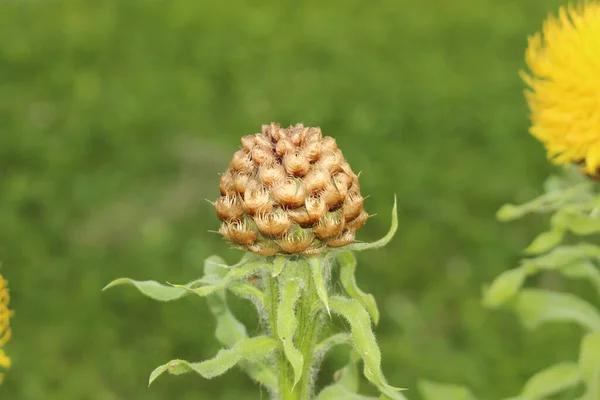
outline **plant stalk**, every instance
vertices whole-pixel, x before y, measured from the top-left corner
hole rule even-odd
[[[294,274],[281,273],[277,278],[266,273],[265,288],[265,300],[267,307],[269,330],[270,336],[279,341],[277,333],[277,309],[280,298],[280,286],[285,279],[290,279],[292,274],[296,279],[302,279],[302,289],[296,304],[295,312],[297,321],[297,328],[294,342],[297,349],[301,352],[304,362],[300,381],[294,386],[294,371],[281,347],[277,352],[276,358],[278,378],[278,400],[311,400],[313,386],[312,367],[315,360],[315,352],[323,311],[316,288],[313,282],[309,264],[304,258],[285,266],[289,268],[297,268]]]

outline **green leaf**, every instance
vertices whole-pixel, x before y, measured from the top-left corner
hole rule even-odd
[[[316,358],[320,358],[324,356],[331,348],[337,345],[349,343],[351,342],[351,338],[349,334],[345,333],[339,333],[331,336],[323,340],[315,346],[315,350]]]
[[[164,302],[176,300],[187,295],[187,290],[175,287],[163,285],[153,280],[141,281],[137,281],[127,278],[119,278],[111,282],[102,289],[103,291],[118,285],[131,285],[138,289],[142,294],[155,300]]]
[[[504,272],[495,279],[484,295],[483,302],[484,306],[491,308],[499,307],[515,296],[521,288],[526,278],[526,271],[522,268],[518,268],[510,270]]]
[[[294,386],[299,382],[302,377],[302,371],[304,363],[304,359],[302,354],[295,346],[293,341],[298,324],[294,310],[300,291],[300,283],[296,280],[288,280],[283,283],[281,292],[281,296],[277,311],[277,334],[283,345],[284,352],[294,371]]]
[[[247,331],[244,325],[236,319],[227,305],[225,289],[215,291],[215,295],[206,297],[211,312],[215,317],[217,324],[215,335],[218,341],[223,345],[227,347],[232,347],[238,342],[247,338]],[[277,385],[277,378],[275,372],[263,361],[250,362],[242,360],[240,366],[251,378],[269,388],[275,389]]]
[[[330,314],[327,289],[324,276],[325,268],[326,268],[323,262],[322,263],[322,258],[318,256],[309,257],[309,262],[313,280],[313,282],[315,285],[317,292],[319,298],[329,314]]]
[[[286,263],[288,259],[287,257],[283,256],[276,256],[273,263],[273,268],[272,277],[276,277],[282,272],[283,268]]]
[[[496,216],[497,219],[502,222],[515,220],[520,218],[529,212],[528,211],[527,207],[510,204],[505,204],[497,211]]]
[[[315,400],[376,400],[376,398],[366,396],[356,393],[359,388],[359,380],[357,362],[360,358],[353,350],[348,364],[344,368],[336,372],[335,377],[335,382],[322,390],[316,398]]]
[[[232,347],[239,341],[247,338],[247,331],[244,325],[238,321],[229,308],[226,299],[226,293],[224,289],[220,289],[215,291],[213,296],[208,296],[207,301],[211,312],[215,317],[217,324],[215,335],[218,341],[223,345],[227,347]],[[275,372],[263,361],[250,362],[243,360],[238,364],[254,380],[275,391],[277,384],[277,378]],[[204,264],[205,280],[211,282],[217,282],[225,276],[229,269],[224,260],[216,256],[211,256],[205,260]],[[250,285],[236,282],[229,288],[235,293],[239,295],[260,297],[263,293]],[[248,285],[257,290],[260,294],[246,292]]]
[[[337,259],[340,266],[340,280],[344,289],[348,295],[358,301],[364,306],[371,316],[375,325],[377,325],[379,321],[379,311],[375,299],[371,294],[367,294],[360,290],[356,282],[355,272],[357,263],[355,256],[351,251],[343,251],[337,254]]]
[[[579,360],[579,366],[582,378],[585,382],[587,386],[586,398],[593,399],[600,399],[600,333],[598,332],[588,334],[583,338],[580,351]]]
[[[558,293],[546,290],[532,289],[528,289],[520,292],[514,300],[512,306],[521,319],[524,325],[530,329],[533,329],[544,323],[553,322],[574,322],[591,331],[600,331],[600,315],[592,305],[576,296],[566,293]]]
[[[240,297],[254,301],[261,309],[264,308],[264,293],[259,289],[253,285],[248,283],[242,282],[233,282],[228,285],[228,289],[236,295]]]
[[[241,340],[247,338],[247,331],[245,326],[237,320],[230,310],[227,304],[225,291],[222,289],[215,292],[215,296],[211,296],[207,298],[207,301],[211,312],[215,317],[217,324],[215,334],[216,339],[225,346],[230,347]]]
[[[571,264],[580,260],[588,258],[600,259],[600,247],[598,246],[586,243],[581,243],[574,245],[564,245],[554,249],[548,253],[537,257],[524,260],[524,264],[527,265],[532,264],[540,268],[551,270],[567,267]]]
[[[567,246],[561,246],[544,255],[537,257],[524,260],[521,267],[527,271],[528,275],[536,272],[540,269],[551,270],[555,270],[568,278],[581,279],[586,279],[592,283],[600,295],[600,272],[590,259],[596,260],[600,260],[600,247],[586,243],[583,243],[575,245]]]
[[[424,400],[476,400],[476,398],[469,389],[458,385],[437,383],[425,380],[420,380],[417,385],[419,392]]]
[[[204,260],[204,271],[205,277],[216,276],[214,277],[220,278],[224,277],[227,272],[230,268],[222,258],[213,254]]]
[[[541,213],[554,211],[571,202],[589,198],[591,185],[590,182],[583,181],[579,181],[569,178],[559,178],[547,183],[546,193],[522,205],[506,204],[499,209],[496,215],[500,221],[508,221],[518,219],[527,214],[534,212]]]
[[[173,287],[182,289],[200,296],[206,296],[215,292],[216,290],[227,287],[230,283],[244,278],[261,269],[271,267],[264,262],[256,262],[230,269],[224,277],[219,281],[215,283],[198,287],[195,285],[173,285]]]
[[[345,246],[344,250],[356,251],[360,251],[378,248],[382,247],[388,244],[391,240],[396,232],[398,225],[397,204],[396,197],[394,197],[394,203],[392,213],[392,220],[390,229],[386,235],[382,238],[374,242],[370,243],[355,243]]]
[[[395,388],[388,384],[385,379],[381,370],[381,354],[371,327],[371,322],[369,314],[359,302],[353,299],[348,299],[336,296],[330,299],[330,303],[332,310],[347,320],[350,325],[352,340],[355,349],[364,361],[364,367],[363,371],[366,378],[378,388],[382,393],[395,400],[404,400],[404,397],[397,392],[402,389]]]
[[[537,373],[532,377],[526,383],[520,397],[533,400],[542,400],[552,395],[556,394],[574,386],[581,382],[581,377],[579,367],[576,363],[568,362],[563,362],[550,367]]]
[[[564,236],[565,229],[561,227],[553,227],[550,231],[544,232],[538,235],[528,247],[524,251],[528,254],[539,254],[547,251],[558,245],[562,240]]]
[[[277,342],[273,339],[264,336],[261,336],[249,339],[244,339],[236,343],[233,348],[220,350],[214,358],[200,363],[190,363],[184,360],[173,360],[156,368],[151,374],[149,380],[149,385],[159,376],[165,372],[175,375],[179,375],[189,372],[195,372],[207,379],[213,378],[222,374],[243,360],[254,362],[265,358],[277,348]]]
[[[589,235],[594,234],[600,232],[600,218],[588,214],[574,213],[569,213],[566,219],[565,226],[572,232],[578,235]]]

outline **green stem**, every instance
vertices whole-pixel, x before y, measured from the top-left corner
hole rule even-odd
[[[269,333],[272,338],[278,340],[277,331],[277,309],[279,298],[279,284],[276,278],[273,278],[269,272],[264,274],[265,282],[265,301],[268,314]],[[293,376],[293,372],[286,358],[282,348],[277,351],[276,357],[278,380],[278,387],[279,395],[281,400],[295,400],[298,398],[288,396],[292,394]]]
[[[313,282],[309,264],[306,260],[299,260],[287,265],[288,268],[296,268],[292,273],[282,273],[277,277],[273,277],[268,273],[264,274],[265,284],[265,304],[268,316],[269,333],[274,339],[279,340],[277,333],[277,315],[280,298],[280,288],[285,279],[300,279],[302,283],[302,289],[299,298],[297,299],[295,311],[297,323],[295,342],[296,346],[303,356],[304,362],[300,381],[294,386],[294,372],[281,347],[277,352],[276,359],[276,365],[278,377],[278,400],[310,400],[312,394],[313,378],[310,373],[315,360],[315,350],[320,326],[324,310],[322,306],[315,286]]]
[[[317,342],[319,327],[322,317],[323,312],[316,288],[312,281],[312,277],[309,270],[309,265],[306,263],[306,292],[304,292],[299,300],[298,306],[299,336],[299,349],[303,355],[304,361],[302,377],[296,389],[298,391],[300,400],[309,400],[312,394],[313,378],[311,375],[311,369],[314,362],[315,354],[315,349]]]

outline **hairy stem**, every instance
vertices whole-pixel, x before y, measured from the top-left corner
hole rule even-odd
[[[277,279],[271,276],[270,272],[264,273],[265,283],[265,307],[267,308],[269,329],[269,335],[278,341],[277,330],[277,307],[279,299],[279,283]],[[292,392],[293,378],[293,373],[282,348],[279,348],[276,355],[276,360],[278,379],[278,385],[279,399],[284,400],[296,400],[298,397],[291,396]]]
[[[315,286],[312,281],[307,263],[306,268],[306,292],[302,294],[298,304],[299,336],[298,335],[299,348],[304,357],[304,361],[302,378],[298,385],[299,400],[308,400],[311,398],[313,383],[313,378],[311,369],[315,358],[315,349],[317,341],[319,328],[322,318],[323,313]]]
[[[321,322],[324,310],[321,304],[316,287],[313,282],[309,263],[303,258],[289,263],[286,267],[294,269],[284,272],[273,278],[269,273],[264,275],[264,282],[265,306],[267,310],[267,322],[269,326],[269,335],[274,339],[279,340],[277,332],[277,313],[281,294],[280,289],[287,279],[299,280],[302,288],[294,310],[297,322],[294,344],[303,356],[302,374],[298,383],[294,386],[294,371],[284,352],[283,348],[278,349],[275,359],[278,377],[278,400],[310,400],[313,388],[313,373],[312,369],[315,359],[315,351]]]

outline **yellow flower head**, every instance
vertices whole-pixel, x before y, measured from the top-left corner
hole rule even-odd
[[[11,362],[10,358],[7,357],[2,348],[11,337],[11,331],[9,323],[13,312],[9,310],[8,305],[10,299],[6,280],[0,275],[0,368],[6,369],[10,367]],[[0,372],[0,384],[4,376],[1,372]]]
[[[531,110],[531,134],[544,143],[548,153],[548,157],[558,164],[575,163],[582,166],[587,174],[594,177],[600,177],[600,1],[585,1],[587,2],[560,8],[558,17],[550,16],[545,22],[542,33],[538,33],[529,38],[529,44],[526,53],[526,62],[532,74],[522,74],[523,78],[530,88],[525,94]]]

